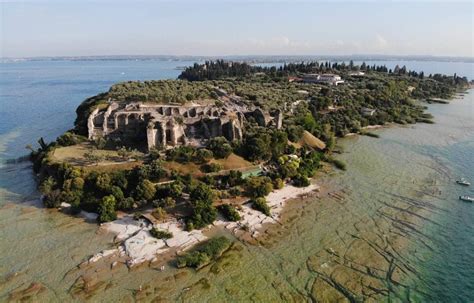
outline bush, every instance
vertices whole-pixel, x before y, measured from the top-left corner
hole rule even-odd
[[[216,260],[231,246],[232,242],[225,237],[217,237],[219,238],[214,238],[205,243],[198,249],[192,252],[186,254],[177,258],[177,267],[180,268],[187,267],[191,267],[199,269],[209,264],[212,260]]]
[[[217,172],[221,170],[222,170],[223,166],[217,163],[209,163],[201,166],[202,170],[205,172],[210,173]]]
[[[107,196],[104,196],[101,201],[99,207],[99,216],[98,218],[99,222],[106,222],[114,220],[117,218],[116,215],[115,209],[116,203],[115,197],[111,195]]]
[[[129,210],[133,208],[134,203],[134,199],[132,197],[128,197],[124,199],[117,202],[117,209],[124,210]]]
[[[299,187],[306,187],[310,185],[310,181],[305,175],[299,174],[292,179],[293,181],[294,186]]]
[[[140,182],[135,191],[135,196],[137,200],[141,200],[150,201],[152,200],[156,192],[156,189],[154,184],[150,181],[146,179]]]
[[[167,213],[162,207],[158,207],[154,209],[151,214],[152,214],[153,218],[154,217],[158,220],[162,220],[166,218],[167,214]]]
[[[158,239],[170,239],[174,236],[173,235],[171,232],[164,230],[160,230],[156,228],[152,228],[150,231],[150,234],[154,237]]]
[[[56,140],[57,144],[61,146],[69,146],[78,144],[83,142],[86,141],[86,138],[72,133],[70,132],[65,132],[63,135],[59,136]]]
[[[268,205],[265,199],[266,198],[260,197],[253,200],[251,200],[253,210],[254,209],[260,211],[266,215],[269,216],[271,215],[269,206]]]
[[[173,198],[168,196],[164,198],[156,200],[153,201],[153,205],[156,207],[168,208],[172,208],[176,206],[176,202]]]
[[[188,229],[189,227],[191,222],[193,228],[201,228],[213,223],[217,216],[217,211],[213,204],[214,197],[214,193],[210,187],[203,183],[199,183],[198,185],[191,190],[189,203],[192,209],[192,214],[190,218],[188,218]]]
[[[285,184],[283,180],[280,178],[276,178],[273,182],[273,187],[276,189],[281,189],[283,188]]]
[[[217,208],[227,220],[232,221],[238,221],[241,219],[240,215],[237,211],[233,205],[225,204],[221,205],[220,204]]]
[[[196,151],[196,153],[195,157],[197,162],[200,163],[205,163],[212,159],[213,158],[213,154],[212,151],[203,148]]]
[[[267,177],[263,177],[257,176],[259,177],[251,177],[247,178],[246,183],[246,187],[247,193],[250,197],[254,198],[263,197],[267,196],[273,189],[273,185],[271,179]]]
[[[216,158],[227,158],[232,152],[232,148],[226,138],[222,137],[214,137],[216,138],[212,138],[209,142],[208,147],[212,152]]]
[[[44,195],[43,200],[44,205],[48,208],[56,208],[60,206],[61,202],[61,193],[60,191],[56,189],[57,190],[52,190],[46,194]]]

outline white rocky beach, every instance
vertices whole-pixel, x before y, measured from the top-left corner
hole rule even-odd
[[[253,238],[257,237],[265,224],[278,223],[283,209],[287,202],[293,199],[310,194],[319,190],[318,184],[311,184],[310,186],[301,188],[288,185],[281,189],[272,191],[266,198],[271,212],[271,216],[267,216],[259,211],[252,209],[249,204],[243,204],[238,211],[242,219],[238,222],[229,222],[221,218],[215,221],[214,224],[202,230],[185,231],[185,221],[173,219],[162,223],[152,224],[144,218],[137,220],[130,215],[126,215],[114,221],[102,224],[100,228],[108,232],[115,234],[114,242],[118,244],[117,248],[109,250],[105,250],[91,257],[86,263],[94,263],[102,258],[116,256],[125,260],[128,266],[131,267],[149,261],[153,262],[158,261],[161,256],[167,253],[176,253],[184,251],[209,238],[204,233],[214,228],[224,228],[228,230],[237,237],[239,237],[247,233]],[[150,234],[150,230],[154,227],[160,230],[165,230],[173,233],[173,238],[164,240],[157,239]]]

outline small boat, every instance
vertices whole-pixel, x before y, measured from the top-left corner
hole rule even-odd
[[[460,178],[462,179],[456,181],[457,184],[465,186],[469,186],[472,184],[463,178]]]
[[[474,202],[474,197],[470,197],[470,196],[465,195],[463,196],[459,196],[459,199],[466,202],[470,202],[470,203]]]

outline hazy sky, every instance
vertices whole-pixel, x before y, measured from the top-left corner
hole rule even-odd
[[[0,57],[42,56],[113,55],[265,55],[339,55],[364,54],[474,56],[474,0],[461,2],[447,1],[300,1],[197,1],[78,1],[74,0],[28,1],[0,1],[1,12],[0,45]]]

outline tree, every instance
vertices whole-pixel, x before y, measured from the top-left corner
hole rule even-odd
[[[103,197],[100,203],[98,211],[99,211],[99,216],[98,218],[100,223],[111,221],[116,219],[116,211],[115,213],[116,201],[114,197],[115,196],[109,195]]]
[[[299,174],[292,179],[293,180],[293,184],[297,187],[306,187],[310,185],[310,181],[309,180],[305,175]]]
[[[286,149],[286,147],[288,144],[288,137],[286,133],[283,131],[277,130],[272,132],[271,139],[272,144],[271,147],[272,157],[276,158],[283,154]]]
[[[246,189],[249,196],[254,198],[267,196],[273,189],[273,185],[271,179],[267,177],[254,177],[256,176],[247,178],[246,183]]]
[[[156,207],[152,212],[152,216],[156,218],[158,220],[162,220],[166,218],[167,214],[167,212],[161,207]]]
[[[207,149],[206,149],[203,148],[196,151],[196,161],[199,163],[205,163],[209,161],[213,158],[213,152]]]
[[[197,228],[201,228],[207,225],[212,223],[217,217],[217,210],[213,205],[214,193],[210,187],[203,183],[199,183],[190,193],[190,198],[189,202],[191,206],[193,212],[191,216],[188,221],[188,229]],[[190,222],[193,225],[189,225]]]
[[[61,202],[61,191],[57,189],[56,190],[52,190],[43,196],[43,201],[44,205],[48,208],[56,208],[60,206]]]
[[[139,183],[135,191],[135,196],[137,200],[143,201],[151,201],[155,195],[156,191],[156,187],[155,186],[152,182],[147,179],[145,179],[140,182]]]
[[[111,177],[106,173],[102,173],[98,175],[95,184],[96,188],[100,191],[105,192],[109,192],[111,188]]]
[[[222,137],[214,137],[216,138],[212,138],[209,142],[208,147],[212,152],[216,158],[227,158],[232,152],[232,148],[226,138]]]
[[[86,160],[95,164],[98,165],[98,163],[104,160],[104,156],[101,154],[95,151],[89,151],[91,152],[86,152],[84,155],[84,157]]]
[[[252,204],[252,208],[256,210],[260,211],[266,215],[269,216],[271,215],[269,206],[268,205],[265,199],[266,198],[260,197],[253,200],[251,200]]]
[[[46,195],[51,192],[56,185],[56,182],[54,178],[50,176],[48,178],[44,179],[41,183],[39,187],[40,192]]]
[[[233,205],[227,204],[223,204],[218,206],[218,209],[227,220],[232,221],[239,221],[241,218],[240,214],[237,211]]]

